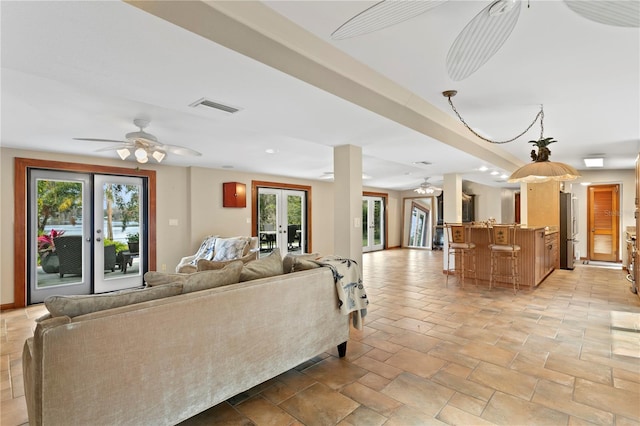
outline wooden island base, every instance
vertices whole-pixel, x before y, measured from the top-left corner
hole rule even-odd
[[[559,267],[558,244],[558,230],[546,231],[544,227],[534,227],[532,228],[519,228],[516,232],[516,244],[522,248],[519,256],[520,288],[532,289],[541,283],[555,268]],[[471,241],[476,244],[476,272],[478,280],[478,286],[489,286],[490,280],[490,264],[489,233],[487,227],[475,226],[471,230]],[[508,281],[494,281],[493,286],[498,287],[512,288],[512,283]],[[465,276],[465,286],[474,285],[473,278]],[[501,261],[499,266],[504,272],[509,266],[507,261]]]

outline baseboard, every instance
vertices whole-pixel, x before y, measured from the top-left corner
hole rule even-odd
[[[9,304],[4,304],[0,305],[0,312],[3,311],[9,310],[16,309],[15,304],[16,303],[7,303]]]

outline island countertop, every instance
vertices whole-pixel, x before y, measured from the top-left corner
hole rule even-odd
[[[519,256],[520,286],[531,289],[540,284],[553,270],[559,266],[558,247],[558,230],[553,227],[521,227],[516,230],[516,244],[522,248]],[[490,272],[489,232],[486,225],[478,224],[471,227],[471,241],[476,244],[476,272],[478,280],[478,285],[489,285]],[[493,286],[512,287],[511,282],[498,282]],[[472,283],[472,279],[467,279],[465,285]],[[506,267],[506,264],[501,266]]]

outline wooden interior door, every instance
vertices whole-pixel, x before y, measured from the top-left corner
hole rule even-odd
[[[620,216],[619,203],[619,184],[613,184],[611,185],[596,185],[588,187],[588,230],[589,236],[588,247],[590,260],[615,262],[619,260],[619,220]]]

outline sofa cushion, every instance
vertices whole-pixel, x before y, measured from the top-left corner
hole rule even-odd
[[[226,285],[238,283],[240,279],[241,272],[243,267],[243,263],[240,260],[232,262],[218,270],[210,270],[193,273],[188,275],[183,285],[183,293],[188,293]]]
[[[242,237],[236,237],[232,238],[217,238],[213,260],[218,261],[232,260],[241,258],[243,256],[244,250],[248,243],[246,238]]]
[[[310,253],[300,254],[288,253],[283,259],[282,263],[283,265],[283,273],[289,273],[294,271],[294,265],[296,261],[304,259],[311,260],[319,258],[321,256],[317,253]]]
[[[256,256],[249,256],[245,255],[245,256],[238,259],[223,261],[208,260],[202,259],[198,261],[197,267],[197,271],[217,270],[222,268],[227,265],[234,262],[240,261],[245,264],[256,259]]]
[[[296,272],[308,270],[318,268],[322,266],[322,265],[311,259],[296,259],[293,266],[293,271],[291,272]]]
[[[207,236],[202,242],[200,247],[194,256],[194,257],[190,262],[191,265],[196,266],[198,259],[207,259],[209,260],[213,258],[217,239],[218,239],[218,235],[215,236]]]
[[[279,248],[276,248],[266,257],[252,261],[244,265],[241,272],[240,277],[240,282],[280,275],[284,274],[283,273],[282,259]]]
[[[215,269],[196,272],[191,274],[173,273],[166,273],[154,271],[150,271],[144,274],[144,280],[148,287],[162,286],[173,283],[179,283],[183,285],[183,293],[187,293],[231,284],[238,283],[243,263],[238,260],[227,262],[219,269]]]
[[[93,312],[129,305],[176,295],[182,293],[183,287],[181,283],[173,283],[153,288],[149,288],[117,291],[112,293],[93,295],[50,296],[45,299],[44,304],[53,317],[64,316],[73,317],[86,314]]]

